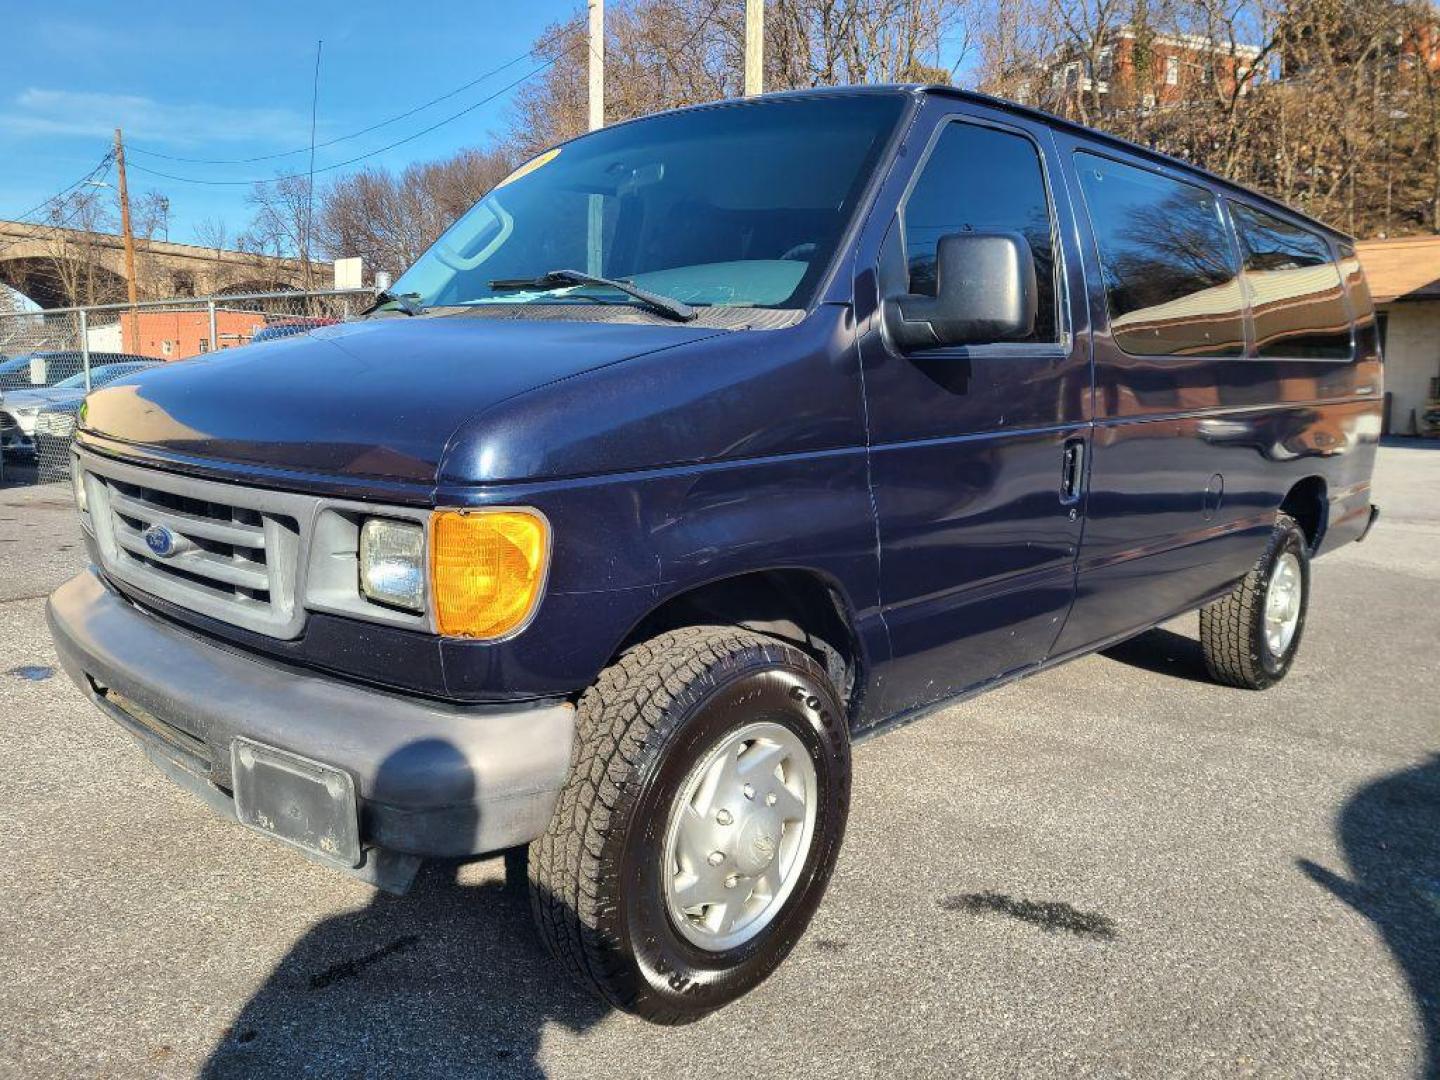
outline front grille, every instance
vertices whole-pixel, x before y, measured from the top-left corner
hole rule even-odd
[[[240,603],[271,604],[271,585],[267,556],[264,518],[259,512],[241,507],[197,499],[151,487],[109,480],[109,500],[116,542],[128,558],[140,560],[155,572],[175,577]],[[157,525],[165,529],[164,535],[183,547],[167,557],[158,556],[147,541],[146,532]],[[285,519],[283,526],[294,532],[296,523]]]
[[[38,415],[36,423],[36,433],[54,437],[70,438],[74,431],[75,425],[75,417],[71,412],[55,411],[44,411]]]
[[[307,497],[267,492],[88,458],[84,462],[92,521],[105,570],[122,581],[211,618],[276,637],[296,637],[303,624],[303,607],[297,600],[301,523],[311,502]]]

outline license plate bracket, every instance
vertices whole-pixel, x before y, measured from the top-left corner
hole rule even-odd
[[[232,741],[231,758],[235,812],[241,824],[299,848],[318,859],[348,868],[358,867],[362,861],[358,821],[358,802],[352,775],[336,767],[239,736]]]

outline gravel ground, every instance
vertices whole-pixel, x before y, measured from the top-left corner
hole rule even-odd
[[[503,860],[428,868],[409,897],[382,896],[229,824],[155,774],[129,739],[56,674],[41,597],[78,567],[83,555],[63,487],[0,490],[0,827],[10,848],[0,874],[0,1074],[17,1076],[362,1075],[911,1077],[916,1076],[1440,1076],[1440,713],[1434,694],[1440,650],[1440,449],[1385,447],[1375,484],[1386,514],[1372,539],[1320,560],[1304,647],[1288,681],[1262,695],[1207,684],[1191,615],[1115,649],[935,714],[857,749],[853,811],[839,870],[813,927],[787,963],[750,997],[692,1027],[661,1030],[607,1010],[571,988],[534,942],[523,897],[507,885]]]

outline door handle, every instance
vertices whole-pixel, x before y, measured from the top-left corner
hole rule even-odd
[[[1062,504],[1073,505],[1079,501],[1083,485],[1085,450],[1085,441],[1083,437],[1069,439],[1063,444],[1062,473],[1060,487],[1060,500]]]

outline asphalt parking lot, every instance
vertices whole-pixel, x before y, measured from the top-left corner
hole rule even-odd
[[[1249,1076],[1440,1077],[1440,448],[1385,447],[1375,483],[1385,516],[1372,538],[1318,561],[1305,643],[1289,680],[1261,695],[1206,683],[1192,615],[1120,647],[941,712],[858,748],[852,815],[840,867],[814,924],[789,961],[755,994],[694,1026],[663,1030],[609,1011],[571,988],[532,937],[524,898],[506,886],[503,860],[429,868],[407,898],[382,896],[218,819],[152,770],[127,736],[90,707],[59,673],[43,622],[44,595],[84,561],[64,486],[0,489],[0,836],[0,1074],[19,1076],[477,1075],[574,1077]]]

